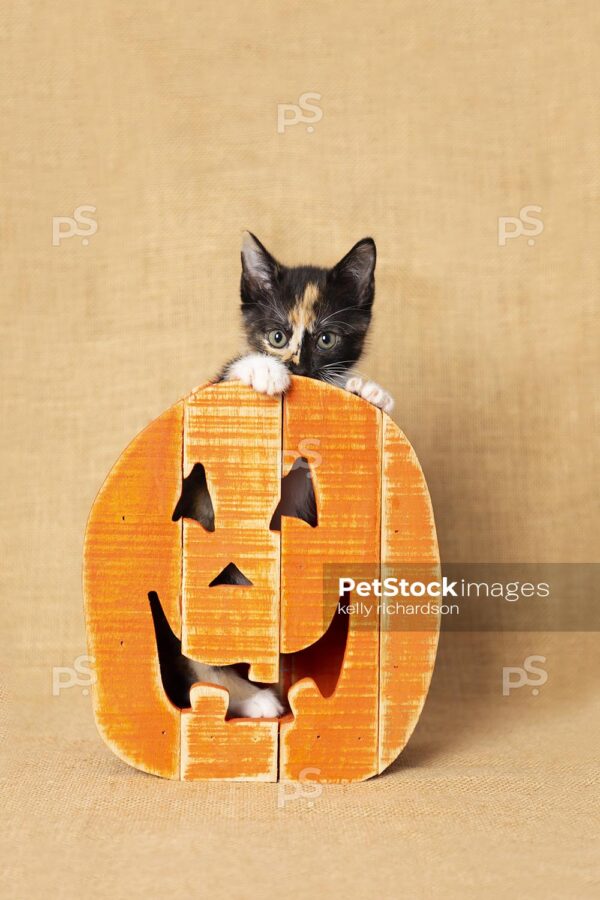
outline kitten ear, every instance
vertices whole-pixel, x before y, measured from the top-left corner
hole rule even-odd
[[[270,254],[256,236],[249,232],[245,232],[241,253],[242,271],[242,301],[250,303],[255,302],[259,299],[261,294],[270,293],[275,285],[280,266],[276,259]]]
[[[337,282],[346,285],[355,295],[358,305],[368,306],[372,304],[374,292],[374,273],[376,262],[376,246],[372,238],[367,237],[356,243],[352,248],[333,268],[330,274],[332,279]]]

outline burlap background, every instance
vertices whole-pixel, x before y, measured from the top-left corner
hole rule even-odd
[[[365,370],[397,395],[396,419],[413,442],[429,480],[444,558],[455,561],[591,561],[597,558],[597,457],[592,418],[598,392],[596,312],[598,287],[599,5],[593,0],[473,2],[240,2],[3,3],[1,123],[2,248],[3,544],[4,775],[2,836],[7,897],[311,896],[502,897],[592,897],[593,775],[599,744],[592,689],[596,644],[594,635],[494,634],[448,635],[443,639],[432,691],[414,740],[387,776],[363,785],[326,787],[312,805],[302,798],[278,808],[277,786],[169,783],[129,770],[101,744],[80,686],[52,697],[52,667],[71,664],[85,650],[80,585],[81,540],[88,509],[108,469],[134,433],[236,351],[238,256],[242,228],[250,227],[285,261],[333,262],[365,233],[375,235],[379,250],[376,320]],[[528,689],[501,696],[501,670],[533,653],[547,656],[548,681],[537,697]],[[498,219],[528,205],[542,206],[543,229],[532,247],[525,236],[498,244]],[[82,205],[96,206],[97,234],[52,245],[52,220]],[[277,107],[310,90],[321,94],[322,120],[277,131]]]

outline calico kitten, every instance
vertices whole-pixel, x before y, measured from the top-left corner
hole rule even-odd
[[[241,301],[244,328],[250,353],[237,358],[226,365],[216,380],[238,380],[253,387],[258,392],[274,395],[284,393],[290,385],[292,373],[332,383],[358,395],[389,413],[393,406],[393,398],[375,382],[364,379],[351,371],[360,358],[370,323],[374,298],[375,242],[370,238],[363,238],[331,269],[308,266],[287,267],[277,261],[254,235],[247,232],[242,249]],[[273,688],[257,685],[242,676],[235,666],[213,667],[186,660],[186,675],[190,686],[195,680],[223,685],[229,689],[229,715],[251,717],[278,717],[285,709]],[[314,497],[307,478],[292,480],[294,494],[285,498],[287,505],[296,509],[308,522]]]
[[[287,267],[278,262],[254,235],[247,232],[242,249],[241,295],[243,322],[248,345],[253,352],[231,361],[221,373],[218,380],[240,380],[262,393],[281,394],[290,386],[290,373],[330,382],[357,394],[387,412],[393,408],[393,398],[378,385],[350,372],[361,356],[370,323],[374,298],[375,242],[370,238],[363,238],[331,269],[308,266]]]

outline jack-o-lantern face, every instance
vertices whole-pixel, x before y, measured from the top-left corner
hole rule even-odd
[[[86,535],[85,578],[87,631],[97,675],[94,698],[98,729],[114,752],[135,767],[169,778],[196,779],[296,779],[308,767],[324,782],[361,780],[384,770],[405,746],[423,705],[434,663],[438,617],[425,612],[407,631],[389,623],[385,609],[340,611],[336,573],[344,574],[419,565],[425,578],[436,574],[438,557],[432,513],[424,478],[409,443],[389,418],[363,400],[323,383],[297,377],[285,399],[265,397],[235,382],[202,387],[164,413],[133,441],[112,469],[93,506]],[[198,684],[184,691],[177,679],[177,660],[185,657],[210,665],[245,665],[251,681],[282,685],[291,711],[280,720],[226,718],[228,691],[216,685]],[[309,479],[308,502],[296,510],[289,489],[297,478]]]

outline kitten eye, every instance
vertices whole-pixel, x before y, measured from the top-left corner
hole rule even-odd
[[[325,332],[321,334],[320,333],[317,343],[318,348],[322,350],[329,350],[333,348],[338,342],[338,335],[333,332]]]
[[[273,329],[268,333],[267,337],[270,345],[275,348],[280,349],[286,346],[288,342],[288,338],[284,331],[280,329]]]

